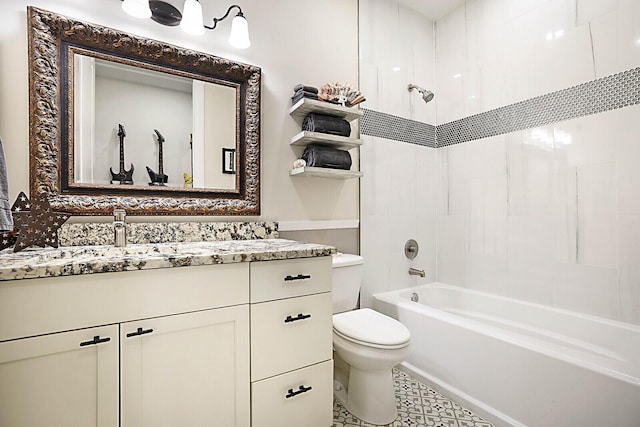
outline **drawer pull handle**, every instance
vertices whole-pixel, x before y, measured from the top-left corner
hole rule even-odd
[[[131,337],[138,336],[151,333],[153,332],[153,329],[151,329],[143,330],[140,326],[135,332],[127,333],[126,337]]]
[[[311,277],[311,275],[307,275],[299,274],[296,276],[287,275],[284,279],[284,281],[290,281],[301,280],[310,279]]]
[[[103,343],[108,342],[110,341],[110,337],[102,338],[99,337],[101,336],[94,336],[93,340],[81,342],[80,345],[81,347]]]
[[[306,319],[311,318],[311,314],[305,314],[299,313],[294,319],[292,316],[288,315],[284,321],[286,323],[288,323]]]
[[[304,385],[300,385],[297,391],[292,390],[294,389],[290,389],[289,388],[288,393],[285,397],[287,399],[312,390],[312,386],[306,387]]]

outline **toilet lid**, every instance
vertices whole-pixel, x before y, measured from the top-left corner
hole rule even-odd
[[[366,345],[367,343],[376,346],[396,346],[407,343],[410,338],[410,332],[403,324],[392,318],[367,308],[366,308],[333,315],[333,329],[345,338],[360,342]]]

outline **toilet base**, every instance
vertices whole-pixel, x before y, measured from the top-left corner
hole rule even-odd
[[[351,414],[368,423],[378,425],[384,425],[392,423],[398,415],[395,397],[395,389],[391,369],[376,371],[362,371],[347,364],[334,354],[335,362],[334,366],[343,368],[335,372],[334,381],[334,396]],[[348,372],[345,376],[344,365],[347,365]]]

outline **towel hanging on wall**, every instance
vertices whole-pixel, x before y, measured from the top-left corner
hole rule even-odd
[[[0,231],[12,231],[14,228],[13,220],[11,210],[11,206],[9,202],[9,192],[5,157],[2,142],[0,138]]]

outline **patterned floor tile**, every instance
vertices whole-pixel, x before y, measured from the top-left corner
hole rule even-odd
[[[493,427],[493,425],[467,409],[430,388],[403,372],[394,369],[393,373],[398,412],[398,419],[385,427]],[[354,416],[338,401],[334,400],[334,427],[380,427],[360,420]]]

